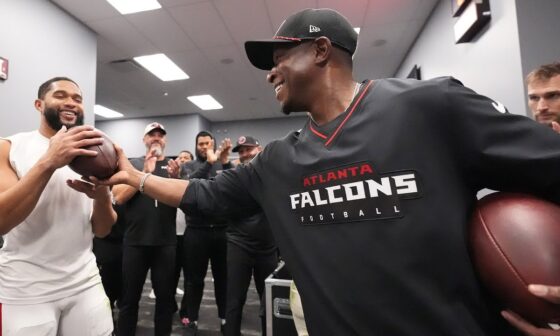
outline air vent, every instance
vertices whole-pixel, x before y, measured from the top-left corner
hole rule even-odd
[[[123,59],[119,60],[115,60],[108,63],[115,71],[122,73],[128,73],[142,69],[142,67],[132,59]]]

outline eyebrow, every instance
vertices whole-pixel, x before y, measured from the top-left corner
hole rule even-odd
[[[82,98],[82,95],[79,93],[72,94],[65,90],[57,90],[53,92],[53,95],[60,93],[61,93],[73,96],[80,96],[78,97]]]

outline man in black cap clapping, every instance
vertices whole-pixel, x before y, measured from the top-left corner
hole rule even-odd
[[[226,317],[225,336],[240,336],[243,307],[246,300],[247,292],[252,276],[261,302],[261,323],[263,336],[266,330],[264,314],[264,308],[262,299],[264,294],[264,282],[267,276],[273,272],[278,263],[277,250],[266,218],[262,211],[250,216],[237,215],[230,218],[231,223],[228,227],[227,266],[227,284]],[[232,152],[238,152],[241,164],[248,164],[262,149],[257,139],[251,136],[240,136]]]

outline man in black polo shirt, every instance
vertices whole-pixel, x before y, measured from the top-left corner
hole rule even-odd
[[[144,188],[149,195],[191,213],[206,212],[225,214],[263,210],[270,223],[275,240],[298,286],[310,335],[386,335],[397,336],[438,335],[514,335],[507,323],[485,298],[468,253],[467,225],[479,189],[486,187],[497,190],[529,192],[560,203],[560,137],[551,130],[523,116],[505,113],[504,106],[467,88],[454,78],[439,78],[426,81],[391,79],[357,82],[352,77],[352,56],[357,46],[357,36],[351,24],[339,13],[328,9],[308,9],[287,17],[272,40],[247,42],[245,48],[252,65],[269,71],[268,78],[285,113],[308,111],[309,118],[301,130],[271,143],[249,164],[222,173],[213,180],[170,181],[146,175],[133,169],[120,149],[120,171],[103,184],[121,183]],[[529,334],[543,333],[535,328]]]
[[[117,332],[119,336],[135,335],[138,316],[138,307],[147,273],[150,270],[152,284],[156,297],[154,320],[155,327],[154,331],[155,335],[169,335],[171,331],[172,317],[176,309],[174,276],[175,272],[176,229],[176,207],[172,207],[162,203],[135,189],[125,185],[116,185],[113,191],[116,203],[123,206],[126,220],[123,244],[123,287],[122,298],[119,304],[119,312]],[[159,176],[163,178],[178,177],[169,175],[167,166],[170,159],[163,156],[166,143],[166,131],[160,123],[155,122],[147,125],[144,132],[143,141],[146,147],[146,156],[136,159],[131,159],[130,163],[137,169],[147,174]]]

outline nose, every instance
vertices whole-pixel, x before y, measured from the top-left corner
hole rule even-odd
[[[68,97],[63,101],[63,105],[73,107],[77,105],[77,104],[72,97]]]
[[[546,99],[542,99],[542,98],[538,101],[536,109],[538,113],[546,112],[548,109],[548,105]]]
[[[276,71],[276,67],[273,67],[267,75],[267,80],[269,83],[273,83],[277,75]]]

